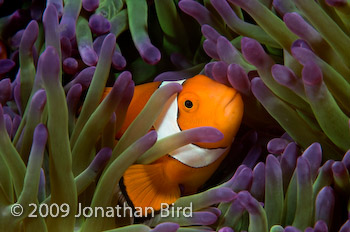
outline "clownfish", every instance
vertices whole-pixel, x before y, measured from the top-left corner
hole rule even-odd
[[[211,126],[219,130],[225,137],[216,143],[205,143],[189,144],[175,150],[150,164],[136,164],[129,167],[124,174],[120,184],[123,193],[130,205],[144,209],[149,206],[156,211],[161,210],[161,203],[173,204],[180,196],[196,193],[201,186],[208,180],[228,153],[231,145],[240,126],[243,114],[243,102],[240,94],[234,89],[202,75],[193,76],[195,77],[175,82],[182,84],[183,90],[169,100],[169,106],[165,108],[152,127],[157,131],[158,139],[169,136],[180,131],[202,126]],[[165,81],[161,82],[153,82],[135,86],[134,95],[129,106],[124,123],[116,138],[120,137],[144,107],[154,91],[163,86],[174,81]],[[110,88],[104,92],[109,93]]]

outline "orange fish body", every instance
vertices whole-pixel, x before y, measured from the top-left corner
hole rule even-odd
[[[125,193],[134,207],[151,207],[155,210],[160,210],[161,203],[165,203],[170,204],[176,201],[180,196],[195,193],[209,178],[218,167],[227,154],[235,135],[239,129],[243,113],[243,103],[240,94],[232,88],[228,87],[202,75],[198,75],[192,78],[177,82],[183,85],[183,90],[171,99],[168,106],[164,110],[156,121],[154,127],[158,134],[158,139],[165,137],[183,130],[204,126],[212,126],[223,132],[224,138],[218,142],[212,143],[204,143],[190,144],[182,147],[148,165],[136,164],[128,168],[123,177],[123,184],[125,187]],[[154,82],[141,85],[135,87],[134,95],[127,112],[125,122],[116,137],[120,137],[144,107],[148,100],[156,89],[170,82]]]

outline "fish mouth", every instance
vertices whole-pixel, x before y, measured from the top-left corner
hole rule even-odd
[[[236,107],[236,102],[237,96],[239,96],[238,90],[237,92],[236,90],[232,98],[225,104],[224,109],[224,115],[228,116],[232,115],[232,112],[234,112]]]
[[[233,96],[226,104],[224,108],[227,108],[230,104],[234,102],[235,99],[238,94],[238,90],[237,92],[236,90]]]

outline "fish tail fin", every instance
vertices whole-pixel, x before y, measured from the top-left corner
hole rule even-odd
[[[155,211],[159,211],[161,208],[161,203],[165,203],[170,204],[175,202],[180,196],[181,192],[178,184],[170,182],[166,177],[164,173],[163,166],[160,162],[159,164],[144,165],[138,164],[130,166],[126,171],[123,177],[124,192],[127,196],[135,208],[137,207],[142,209],[143,215],[149,211],[146,207],[151,207]]]

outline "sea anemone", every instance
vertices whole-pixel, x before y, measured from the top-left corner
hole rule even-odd
[[[0,1],[0,10],[11,8],[13,12],[0,12],[0,153],[0,227],[2,231],[34,230],[39,231],[214,231],[349,231],[350,159],[349,101],[350,59],[347,47],[349,43],[349,6],[346,1],[254,0],[203,0],[156,0],[152,1],[112,0],[50,0],[44,1],[22,1],[17,5],[8,1]],[[188,79],[199,72],[240,91],[245,104],[245,113],[242,126],[232,145],[230,154],[198,194],[180,197],[170,209],[177,209],[166,216],[159,214],[136,223],[133,217],[104,217],[100,215],[75,217],[80,207],[103,208],[114,207],[123,203],[118,183],[126,169],[136,161],[146,163],[165,155],[168,151],[190,143],[217,141],[219,131],[210,127],[194,128],[157,141],[157,133],[150,128],[172,95],[181,91],[181,86],[175,83],[159,88],[152,96],[146,106],[116,144],[115,135],[123,123],[136,84],[154,81]],[[184,217],[185,207],[191,204],[193,211],[192,217]],[[103,99],[105,86],[113,86],[111,92]]]
[[[247,90],[250,82],[253,95],[288,134],[304,149],[314,142],[320,142],[324,151],[324,159],[341,159],[343,153],[350,148],[349,114],[347,102],[349,98],[349,74],[348,53],[345,47],[350,41],[346,25],[346,10],[348,6],[345,1],[329,1],[318,3],[311,1],[267,1],[211,0],[206,8],[197,2],[189,0],[184,0],[179,3],[179,7],[184,11],[195,18],[202,26],[202,31],[206,39],[202,44],[207,54],[215,60],[207,65],[206,73],[217,78],[224,77],[232,78],[232,86],[246,86],[241,92],[246,94],[247,98],[251,97]],[[252,111],[248,108],[245,113],[256,115],[256,107]],[[243,70],[251,74],[249,79]],[[226,26],[230,29],[223,31]]]

